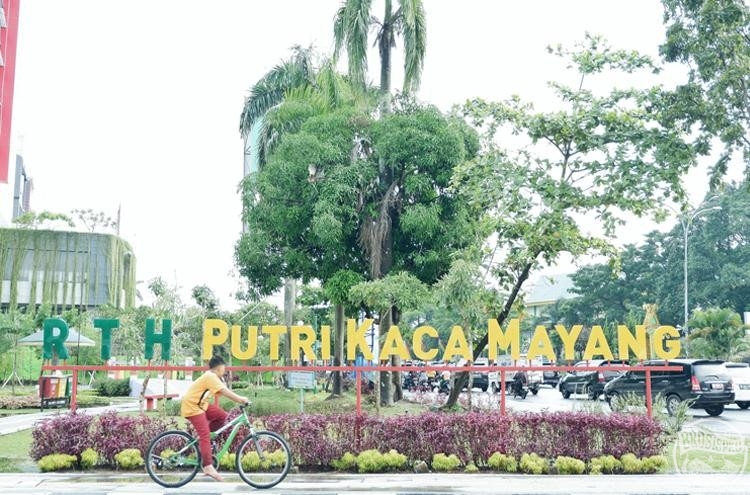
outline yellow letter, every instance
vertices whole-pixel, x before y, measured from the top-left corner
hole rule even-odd
[[[414,332],[412,341],[414,353],[417,358],[423,361],[432,361],[438,356],[438,349],[433,348],[428,351],[425,351],[422,344],[422,338],[426,335],[434,338],[438,338],[438,334],[437,330],[430,326],[419,326]]]
[[[679,338],[679,333],[673,326],[660,326],[653,332],[652,343],[654,349],[655,355],[659,358],[667,360],[676,358],[680,355],[681,345]],[[673,339],[666,339],[666,336],[673,337]]]
[[[473,361],[473,357],[469,348],[468,342],[465,336],[463,329],[459,326],[453,326],[452,330],[445,348],[445,352],[443,358],[444,361],[449,361],[455,355],[461,356],[468,361]]]
[[[365,319],[362,323],[359,328],[356,328],[356,321],[353,319],[347,319],[347,360],[352,361],[356,359],[357,349],[360,348],[365,360],[373,360],[372,352],[367,343],[366,338],[366,333],[370,328],[374,320],[372,319]]]
[[[563,325],[557,324],[555,328],[562,341],[564,348],[564,360],[575,360],[575,345],[582,331],[582,325],[574,325],[568,333],[567,329]]]
[[[312,343],[315,341],[315,332],[311,326],[298,326],[296,325],[291,327],[291,337],[290,335],[291,352],[290,356],[292,360],[300,360],[300,351],[303,351],[308,358],[313,361],[317,359],[314,352]],[[302,336],[306,337],[303,340]]]
[[[488,322],[488,358],[490,362],[496,361],[498,348],[502,348],[507,352],[508,347],[511,346],[511,356],[514,361],[520,359],[520,328],[518,319],[512,319],[509,324],[506,332],[503,331],[496,319],[490,319]]]
[[[637,359],[642,361],[647,359],[647,338],[645,325],[635,325],[636,333],[635,337],[625,325],[618,325],[617,331],[618,333],[618,346],[619,360],[630,360],[630,351],[633,351]]]
[[[528,357],[529,362],[532,362],[536,357],[541,356],[547,357],[548,360],[555,361],[556,359],[555,353],[551,342],[548,335],[546,327],[538,325],[535,330],[529,346]]]
[[[262,332],[270,336],[270,349],[269,356],[272,362],[279,360],[280,348],[280,336],[287,332],[287,327],[282,325],[264,325],[262,328]]]
[[[604,359],[610,360],[614,359],[603,330],[599,325],[593,326],[584,352],[583,359],[587,361],[592,359],[595,356],[600,356]]]
[[[244,352],[241,347],[241,325],[233,325],[231,328],[231,353],[233,357],[239,360],[248,360],[254,357],[257,351],[257,326],[248,326],[248,343],[247,348]]]
[[[386,361],[391,355],[397,355],[404,360],[409,360],[411,357],[401,334],[398,326],[391,326],[386,336],[380,353],[379,360],[382,361]]]
[[[321,350],[321,360],[327,360],[331,359],[331,331],[330,326],[324,324],[321,328],[320,340]]]
[[[203,325],[203,335],[202,358],[206,360],[210,359],[213,355],[213,347],[217,345],[221,345],[225,343],[229,335],[229,329],[227,323],[220,319],[205,319]],[[213,331],[219,330],[218,335]]]

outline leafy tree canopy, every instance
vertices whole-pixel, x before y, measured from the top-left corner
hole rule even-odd
[[[707,147],[710,137],[715,136],[720,138],[726,147],[714,169],[712,184],[717,185],[721,177],[725,173],[733,151],[742,150],[749,174],[750,169],[750,7],[745,0],[663,0],[666,39],[660,51],[667,61],[686,63],[689,69],[687,81],[678,87],[670,97],[672,104],[668,112],[666,123],[680,123],[688,129],[699,123],[700,135],[697,140]]]

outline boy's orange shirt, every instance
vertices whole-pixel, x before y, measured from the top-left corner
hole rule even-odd
[[[193,382],[184,396],[181,405],[181,415],[186,418],[204,413],[212,396],[223,390],[226,386],[218,375],[209,370]]]

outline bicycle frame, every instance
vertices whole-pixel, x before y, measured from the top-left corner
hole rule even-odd
[[[240,427],[244,426],[248,426],[250,430],[250,434],[254,434],[255,430],[247,415],[247,408],[241,407],[241,414],[214,432],[210,432],[210,440],[215,439],[218,435],[231,428],[233,428],[221,449],[215,452],[216,459],[219,460],[228,453],[231,446],[239,431]],[[196,438],[176,454],[182,455],[184,451],[188,450],[200,440]],[[198,461],[186,461],[183,462],[187,465],[198,465]]]

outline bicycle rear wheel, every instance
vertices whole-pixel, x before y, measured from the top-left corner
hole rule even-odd
[[[236,468],[243,481],[255,488],[270,488],[281,482],[287,475],[291,466],[291,454],[289,446],[281,436],[273,432],[267,431],[259,431],[246,437],[242,442],[236,456]]]
[[[146,465],[147,471],[153,481],[164,487],[173,488],[183,486],[195,477],[200,467],[200,456],[197,441],[184,431],[175,430],[165,432],[155,437],[149,446],[146,453]]]

